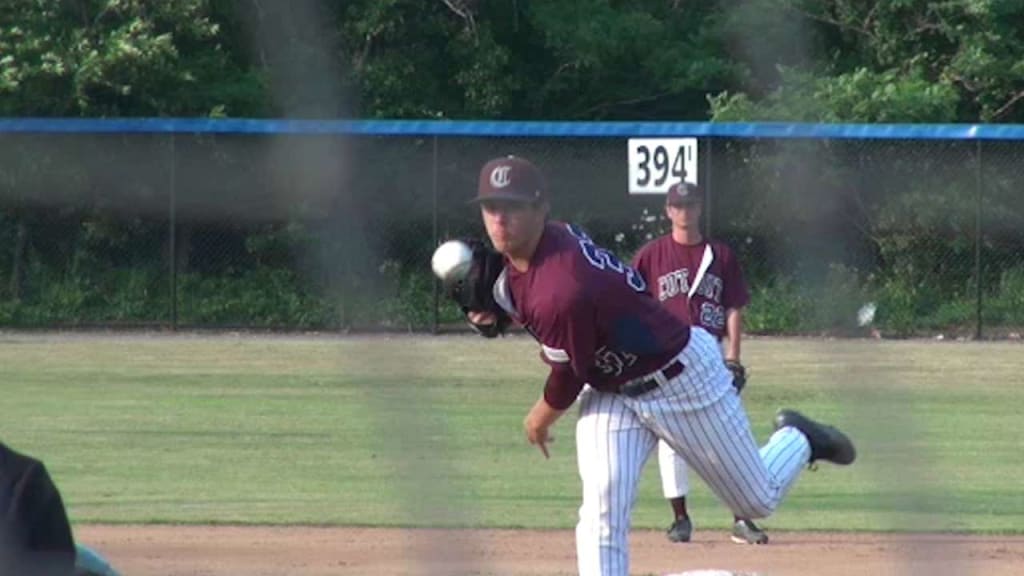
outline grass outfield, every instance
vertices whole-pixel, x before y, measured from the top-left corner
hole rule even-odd
[[[494,342],[474,337],[352,337],[63,336],[0,334],[0,440],[43,459],[58,483],[74,522],[242,523],[563,528],[574,526],[579,497],[570,417],[556,425],[551,461],[524,442],[521,418],[538,395],[545,372],[532,341],[518,336]],[[1022,532],[1024,460],[1020,447],[1020,407],[1024,405],[1024,345],[1009,343],[896,342],[752,339],[743,348],[751,382],[744,395],[758,439],[766,439],[774,410],[788,405],[842,425],[857,442],[861,459],[846,470],[826,464],[803,475],[778,513],[763,523],[769,529]],[[660,496],[655,457],[645,472],[634,524],[643,528],[663,528],[670,512]],[[727,527],[731,517],[695,476],[690,508],[698,529]]]

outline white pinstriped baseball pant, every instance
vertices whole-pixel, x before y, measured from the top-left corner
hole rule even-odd
[[[804,435],[790,426],[776,431],[764,447],[757,448],[745,410],[731,383],[731,374],[724,366],[717,341],[703,329],[692,328],[690,341],[678,357],[685,367],[681,374],[666,382],[659,372],[660,387],[636,398],[586,388],[581,395],[576,434],[578,464],[583,493],[576,533],[578,566],[580,576],[625,576],[629,570],[628,533],[641,470],[660,438],[665,440],[690,466],[737,516],[747,518],[770,516],[810,459],[810,446]]]
[[[688,467],[685,460],[680,456],[664,441],[658,441],[657,446],[657,455],[662,492],[665,499],[674,499],[688,496],[690,488],[688,473]]]

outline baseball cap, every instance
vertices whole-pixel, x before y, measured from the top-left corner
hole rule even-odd
[[[700,188],[696,185],[685,181],[682,181],[669,188],[666,197],[666,204],[677,206],[697,204],[703,202],[703,194]]]
[[[510,155],[489,160],[481,169],[479,176],[477,196],[470,202],[479,202],[489,200],[510,200],[532,202],[544,199],[546,192],[546,184],[543,176],[538,168],[525,158]]]

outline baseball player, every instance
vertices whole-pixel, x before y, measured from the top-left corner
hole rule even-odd
[[[29,576],[71,576],[74,570],[75,548],[70,526],[61,495],[42,461],[14,450],[0,442],[0,574],[15,574]]]
[[[671,232],[647,243],[634,255],[633,266],[648,282],[648,291],[657,298],[668,311],[691,326],[700,326],[725,345],[724,355],[727,367],[733,372],[733,385],[739,393],[745,384],[745,370],[740,362],[740,341],[742,330],[742,309],[749,301],[749,293],[738,262],[727,245],[720,242],[705,241],[700,230],[703,197],[701,190],[695,185],[683,182],[670,188],[666,196],[666,214],[672,225]],[[664,497],[669,500],[674,513],[674,519],[667,532],[668,538],[675,542],[689,542],[692,532],[692,523],[687,512],[686,501],[689,486],[686,462],[663,441],[658,442],[658,459]],[[736,543],[763,544],[768,542],[768,535],[751,520],[736,517],[734,521],[731,538]]]
[[[847,465],[855,459],[854,445],[844,433],[788,409],[775,416],[776,431],[765,446],[758,449],[715,338],[701,327],[692,328],[664,310],[648,292],[642,276],[596,244],[577,226],[549,220],[548,191],[541,173],[531,162],[517,157],[501,157],[482,166],[476,198],[488,236],[506,263],[489,290],[497,306],[467,311],[469,322],[487,327],[505,313],[539,340],[541,359],[550,367],[543,391],[524,419],[526,439],[548,458],[551,427],[578,398],[579,415],[576,427],[577,462],[582,485],[582,499],[576,533],[578,567],[580,575],[626,575],[629,571],[628,530],[641,469],[660,439],[666,441],[737,515],[746,519],[771,515],[806,465],[819,459]]]

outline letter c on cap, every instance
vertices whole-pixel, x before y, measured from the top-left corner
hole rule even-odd
[[[511,168],[511,166],[505,165],[496,167],[491,173],[490,178],[490,183],[496,188],[503,188],[509,185],[511,181],[509,177]]]

